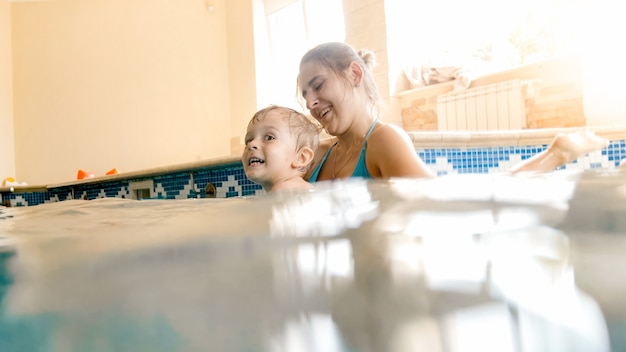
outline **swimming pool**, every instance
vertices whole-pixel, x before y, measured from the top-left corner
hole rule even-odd
[[[431,180],[347,181],[319,184],[317,192],[228,199],[137,200],[118,198],[65,201],[31,207],[3,208],[0,214],[0,235],[3,239],[0,272],[0,346],[9,351],[391,351],[616,351],[625,348],[626,314],[622,298],[626,292],[622,250],[626,246],[626,221],[621,219],[626,207],[626,179],[615,171],[562,171],[541,175],[508,176],[499,174],[450,175]]]
[[[96,199],[110,197],[137,199],[153,198],[164,199],[210,198],[225,198],[263,194],[261,187],[246,178],[238,155],[227,157],[155,168],[68,182],[24,187],[0,187],[0,200],[3,205],[12,207],[29,206],[75,199]],[[581,129],[576,128],[516,130],[490,132],[410,132],[416,152],[436,175],[474,174],[487,174],[507,172],[513,166],[545,149],[557,132],[569,133]],[[611,142],[606,148],[591,153],[560,167],[561,170],[614,170],[626,156],[626,126],[611,126],[604,128],[595,127],[594,131]]]

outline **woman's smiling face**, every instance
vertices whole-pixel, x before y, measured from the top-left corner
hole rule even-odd
[[[351,86],[340,76],[326,67],[315,62],[308,62],[301,65],[298,84],[303,98],[306,102],[306,106],[309,110],[314,118],[320,122],[330,135],[337,135],[343,133],[347,127],[345,119],[346,113],[352,101],[352,91],[347,89]]]

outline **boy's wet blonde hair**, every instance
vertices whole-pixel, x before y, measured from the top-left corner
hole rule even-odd
[[[288,121],[290,131],[296,138],[296,150],[299,150],[304,147],[310,147],[315,153],[319,145],[319,135],[321,130],[321,126],[314,122],[302,113],[287,107],[276,105],[271,105],[256,112],[250,121],[249,126],[263,119],[270,111],[279,111]]]

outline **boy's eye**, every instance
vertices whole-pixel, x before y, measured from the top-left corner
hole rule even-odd
[[[267,135],[266,137],[265,135],[265,140],[268,141],[274,140],[275,138],[275,137],[271,135]]]

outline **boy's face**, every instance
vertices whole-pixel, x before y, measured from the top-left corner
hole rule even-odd
[[[255,121],[249,124],[246,135],[245,140],[246,145],[242,157],[243,166],[247,177],[254,182],[260,184],[265,188],[271,188],[272,185],[285,178],[293,177],[298,171],[293,165],[297,158],[296,139],[290,130],[285,114],[278,110],[271,110],[262,117],[259,121]]]

